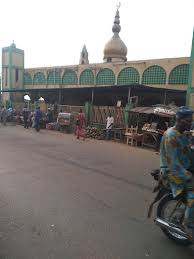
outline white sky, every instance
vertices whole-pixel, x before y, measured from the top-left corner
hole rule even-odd
[[[2,0],[0,3],[0,48],[9,46],[14,39],[17,47],[25,51],[25,68],[32,67],[55,66],[78,64],[81,50],[84,43],[89,53],[89,57],[90,63],[101,63],[103,60],[103,50],[106,43],[112,36],[112,26],[116,10],[117,0],[14,0]],[[121,0],[120,16],[121,26],[121,30],[120,37],[125,43],[128,49],[128,60],[138,60],[156,58],[190,56],[194,19],[194,0]]]

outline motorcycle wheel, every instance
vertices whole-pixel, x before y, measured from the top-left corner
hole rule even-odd
[[[161,200],[157,208],[157,217],[169,222],[170,223],[174,224],[178,227],[180,227],[181,222],[181,218],[183,217],[186,205],[182,202],[181,201],[180,205],[175,211],[171,217],[171,215],[176,205],[180,200],[180,197],[174,198],[173,198],[172,194],[168,194],[162,199]],[[169,230],[161,228],[164,233],[166,236],[180,245],[187,246],[191,245],[192,243],[190,240],[184,237]]]

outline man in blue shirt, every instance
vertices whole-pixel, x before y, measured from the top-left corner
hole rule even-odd
[[[35,128],[38,132],[40,129],[40,121],[42,118],[42,113],[40,109],[40,107],[38,107],[35,113]]]
[[[184,223],[191,231],[194,239],[194,191],[192,178],[192,174],[189,170],[191,166],[191,155],[190,144],[189,139],[185,132],[190,130],[192,122],[192,118],[193,112],[189,109],[185,107],[180,107],[176,115],[176,123],[174,127],[170,128],[164,133],[161,144],[160,153],[160,170],[162,175],[168,180],[173,196],[176,197],[186,191],[187,206],[186,210]]]

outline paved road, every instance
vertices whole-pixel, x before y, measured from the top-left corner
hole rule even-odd
[[[72,136],[55,132],[44,131],[37,133],[32,130],[25,130],[21,127],[6,127],[0,126],[0,259],[56,259],[140,259],[144,258],[161,259],[180,259],[184,258],[193,259],[194,253],[193,248],[183,248],[176,245],[165,237],[151,221],[146,220],[147,207],[152,197],[151,191],[153,183],[148,173],[151,169],[158,166],[158,156],[153,152],[141,149],[133,148],[121,144],[94,140],[79,141]]]

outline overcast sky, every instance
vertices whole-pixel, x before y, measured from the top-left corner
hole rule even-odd
[[[90,63],[99,63],[103,61],[103,50],[106,43],[112,36],[112,26],[116,10],[117,1],[113,0],[16,0],[2,0],[0,4],[0,47],[9,46],[14,39],[17,47],[25,51],[25,68],[33,67],[56,66],[78,64],[81,50],[85,43],[89,54],[89,59]],[[127,60],[138,60],[156,58],[177,57],[190,56],[194,19],[194,0],[121,0],[120,16],[121,26],[120,38],[125,42],[128,49]]]

